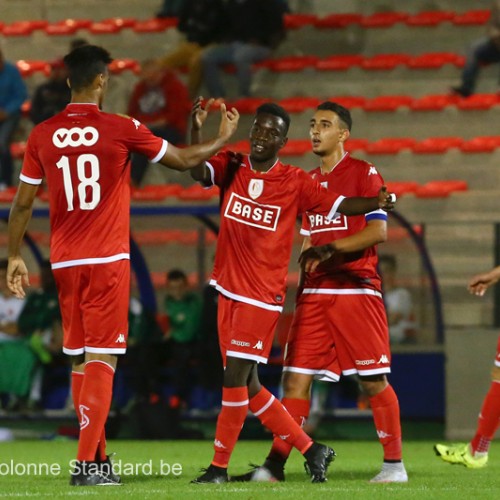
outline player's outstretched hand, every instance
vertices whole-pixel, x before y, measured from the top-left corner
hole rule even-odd
[[[205,102],[202,96],[196,98],[193,104],[191,115],[192,127],[196,130],[200,130],[205,122],[209,112],[215,101],[216,100],[212,98]]]
[[[498,282],[500,278],[500,266],[486,273],[483,273],[473,276],[470,280],[467,287],[470,293],[479,296],[483,296],[488,288],[492,285]]]
[[[311,272],[315,271],[318,265],[322,262],[329,259],[334,253],[334,249],[330,244],[326,244],[321,246],[311,247],[302,252],[299,258],[299,263],[305,272]]]
[[[237,128],[239,120],[239,114],[236,108],[232,107],[231,110],[227,110],[225,103],[220,103],[221,120],[219,130],[219,137],[220,137],[227,141],[235,132]]]
[[[26,295],[24,290],[23,285],[30,286],[28,272],[27,268],[22,258],[18,257],[14,258],[10,258],[8,263],[7,276],[7,287],[15,297],[22,299]]]
[[[379,204],[379,208],[386,210],[393,210],[396,202],[396,193],[387,193],[387,186],[382,186],[379,192],[378,196]]]

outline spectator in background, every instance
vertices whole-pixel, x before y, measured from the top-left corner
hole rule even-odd
[[[161,9],[156,13],[156,17],[159,18],[171,17],[175,17],[179,16],[182,9],[186,0],[163,0]]]
[[[156,135],[166,140],[173,145],[178,145],[185,142],[187,127],[187,122],[191,109],[191,104],[186,86],[182,83],[172,71],[162,68],[158,61],[150,59],[143,63],[139,81],[134,88],[128,106],[128,115],[140,121]],[[132,156],[131,179],[136,186],[140,185],[144,177],[149,160],[143,155],[135,154]]]
[[[220,79],[220,71],[224,65],[231,64],[235,65],[239,96],[251,96],[252,70],[252,64],[267,59],[283,39],[285,35],[284,24],[283,20],[285,9],[281,0],[228,0],[226,4],[227,14],[226,21],[225,40],[221,43],[205,49],[201,57],[203,72],[203,78],[211,97],[217,98],[226,96],[226,91]]]
[[[182,270],[174,269],[167,273],[167,293],[164,304],[165,311],[169,319],[169,328],[167,332],[169,357],[171,361],[174,373],[172,384],[174,388],[174,393],[170,400],[170,405],[173,409],[186,404],[193,381],[189,374],[189,365],[191,360],[195,358],[200,334],[202,304],[199,295],[189,289],[187,276]]]
[[[16,65],[5,60],[1,46],[0,48],[0,191],[12,185],[13,169],[13,162],[10,150],[10,145],[21,116],[21,107],[28,96],[26,86]]]
[[[216,42],[224,31],[224,0],[185,0],[182,4],[179,14],[178,31],[184,35],[184,39],[179,43],[175,49],[159,59],[162,66],[173,69],[188,67],[188,87],[191,98],[197,97],[202,81],[202,71],[200,58],[204,47]]]
[[[30,390],[33,370],[36,362],[36,357],[29,345],[28,339],[21,334],[18,327],[18,320],[24,305],[23,301],[12,296],[8,290],[6,284],[7,260],[3,259],[0,262],[0,402],[4,402],[8,409],[18,409],[20,402],[28,396]]]
[[[62,111],[70,101],[71,95],[71,91],[67,83],[67,70],[62,60],[58,59],[51,63],[51,71],[48,80],[36,88],[31,104],[30,118],[35,125],[49,118]]]
[[[487,28],[487,32],[485,36],[472,43],[467,53],[465,65],[462,71],[461,82],[458,86],[452,87],[453,92],[463,97],[468,97],[474,93],[476,82],[481,66],[500,62],[500,0],[496,0],[492,2],[491,11],[491,16]]]
[[[413,302],[410,292],[397,284],[397,262],[395,256],[391,255],[383,255],[379,257],[379,269],[382,279],[384,296],[389,326],[389,332],[391,343],[415,343],[416,339],[416,327],[414,317]]]
[[[49,261],[43,261],[40,266],[41,288],[28,295],[18,320],[18,328],[20,333],[28,339],[30,347],[37,357],[37,362],[33,375],[28,404],[32,408],[41,407],[42,395],[42,389],[45,385],[45,380],[49,374],[48,371],[54,360],[60,362],[64,360],[62,352],[62,326],[56,286]]]

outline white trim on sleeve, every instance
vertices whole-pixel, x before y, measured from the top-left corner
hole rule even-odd
[[[43,179],[34,179],[27,176],[21,173],[19,177],[21,181],[31,185],[39,185],[42,183]]]
[[[167,150],[168,146],[168,142],[165,140],[163,140],[162,146],[159,152],[154,158],[149,161],[156,164],[165,154]]]
[[[340,195],[335,202],[327,216],[327,219],[332,220],[336,218],[339,214],[337,210],[339,206],[346,197],[341,195]]]
[[[300,231],[300,235],[305,236],[309,236],[311,235],[311,231],[309,231],[305,229],[301,228]]]
[[[85,348],[71,349],[64,347],[62,348],[64,354],[65,354],[74,356],[84,354],[85,350]]]
[[[209,162],[205,162],[206,167],[209,169],[210,173],[211,184],[214,185],[215,185],[215,172],[213,167]]]

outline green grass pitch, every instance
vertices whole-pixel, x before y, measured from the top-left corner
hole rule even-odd
[[[76,498],[80,497],[149,499],[201,499],[233,497],[247,499],[331,499],[439,499],[500,498],[500,444],[494,443],[490,452],[490,463],[484,469],[472,470],[443,463],[432,451],[433,441],[413,441],[404,443],[405,462],[410,478],[409,484],[399,485],[383,485],[369,484],[368,480],[378,472],[381,464],[381,450],[378,442],[356,441],[329,442],[339,455],[330,467],[328,484],[310,484],[303,470],[303,458],[295,451],[286,468],[286,483],[232,483],[221,485],[190,485],[190,480],[197,476],[201,467],[208,465],[212,454],[211,441],[113,441],[108,444],[108,449],[116,452],[115,460],[121,465],[123,485],[118,487],[72,487],[68,486],[69,464],[76,451],[76,441],[20,441],[0,443],[0,497],[9,498]],[[270,441],[242,441],[237,444],[229,469],[230,473],[237,474],[248,471],[248,462],[260,463],[268,450]]]

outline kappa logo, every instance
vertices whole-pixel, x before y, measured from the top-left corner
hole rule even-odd
[[[90,422],[90,418],[85,414],[85,411],[87,411],[91,408],[84,406],[86,405],[79,405],[80,419],[80,430],[84,429],[88,426]]]
[[[231,343],[232,345],[236,345],[242,347],[249,347],[250,345],[250,343],[249,342],[233,339],[231,339]]]
[[[271,231],[276,231],[281,211],[281,207],[277,206],[260,204],[250,199],[241,196],[233,192],[228,202],[224,212],[225,217],[247,225]]]
[[[119,334],[116,340],[115,339],[115,343],[125,343],[125,335],[123,334]]]
[[[249,183],[248,189],[248,193],[250,197],[254,200],[261,196],[263,192],[264,186],[264,180],[262,179],[251,179]]]
[[[284,441],[286,441],[286,439],[290,437],[290,434],[286,434],[288,435],[278,435],[280,436],[278,437]]]
[[[263,348],[263,341],[259,340],[258,340],[256,344],[252,347],[255,349],[262,350]]]
[[[389,434],[382,430],[378,430],[376,431],[379,439],[382,439],[387,438],[392,436],[393,435]]]
[[[70,129],[62,128],[57,129],[54,133],[52,139],[53,144],[58,148],[85,146],[93,146],[99,140],[99,132],[93,127],[88,126],[83,128],[75,127]]]
[[[374,166],[370,166],[369,173],[368,171],[368,176],[373,175],[377,175],[378,173],[375,167]]]
[[[220,440],[216,439],[214,441],[214,445],[219,448],[226,449],[226,446],[224,445],[223,444]]]
[[[379,359],[378,364],[385,364],[389,363],[388,357],[384,354],[380,357],[380,361]]]
[[[133,122],[137,130],[139,128],[141,124],[137,119],[133,118],[132,117],[132,122]]]

